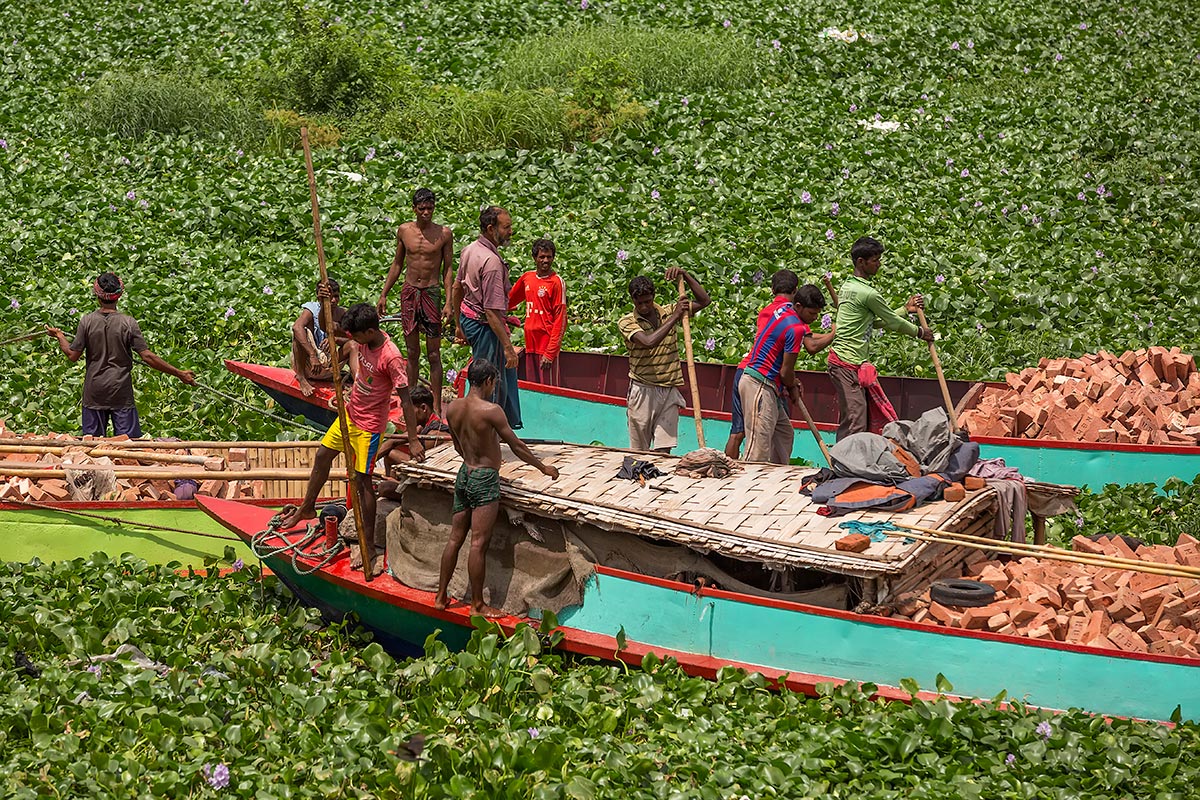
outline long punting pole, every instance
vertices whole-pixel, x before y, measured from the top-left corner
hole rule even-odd
[[[690,301],[689,310],[682,318],[683,326],[686,358],[691,389],[693,412],[698,444],[701,449],[706,446],[702,426],[702,416],[699,387],[697,383],[690,320]],[[678,283],[678,289],[679,299],[687,299],[685,279],[680,277]]]
[[[940,386],[952,431],[958,431],[956,415],[940,360],[933,342],[928,342],[929,350],[935,369]],[[929,328],[922,308],[918,308],[917,312],[919,321],[922,327]]]
[[[368,583],[372,580],[373,549],[369,544],[363,519],[359,491],[359,478],[370,465],[354,465],[353,450],[349,436],[345,405],[343,397],[339,356],[331,303],[327,296],[321,298],[321,309],[324,328],[330,338],[330,357],[334,388],[334,394],[344,455],[348,470],[348,503],[351,507],[359,539],[364,577]],[[314,232],[321,282],[326,283],[328,278],[320,224],[319,205],[311,154],[306,127],[301,127],[301,136],[311,200]]]
[[[814,420],[809,411],[802,395],[797,398],[799,408],[808,427],[815,439],[828,465],[832,468],[832,461],[830,452],[826,444],[822,438]]]

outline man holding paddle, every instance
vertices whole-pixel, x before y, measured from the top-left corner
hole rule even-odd
[[[688,315],[693,315],[710,304],[711,297],[694,277],[676,266],[666,269],[665,279],[672,287],[682,278],[695,299],[680,298],[672,310],[655,303],[655,286],[647,276],[637,276],[629,283],[629,290],[635,310],[619,319],[618,326],[629,350],[630,380],[627,402],[627,415],[631,449],[669,453],[677,442],[679,409],[685,405],[679,389],[683,382],[675,327]]]
[[[881,428],[883,424],[897,419],[895,412],[879,384],[877,369],[868,361],[870,340],[877,322],[886,329],[932,342],[934,334],[930,328],[917,325],[904,317],[904,313],[915,313],[924,307],[922,295],[912,295],[904,306],[894,310],[888,307],[882,296],[870,282],[881,267],[882,244],[875,239],[865,236],[858,239],[851,248],[851,257],[854,267],[853,275],[842,285],[836,319],[836,335],[828,357],[828,370],[836,392],[839,408],[838,441],[854,433]],[[873,410],[877,425],[870,425]]]
[[[136,352],[146,364],[189,385],[197,384],[192,370],[180,370],[149,350],[136,319],[117,310],[117,304],[124,290],[123,281],[113,272],[104,272],[93,283],[93,292],[101,308],[82,317],[73,342],[58,327],[46,326],[47,335],[57,340],[61,351],[74,363],[86,355],[86,368],[82,406],[82,427],[84,435],[105,436],[111,418],[115,436],[127,435],[131,438],[140,438],[142,434],[134,397],[131,373],[133,364],[132,354]]]

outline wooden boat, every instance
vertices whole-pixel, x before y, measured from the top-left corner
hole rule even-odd
[[[789,488],[802,468],[753,465],[728,480],[667,478],[665,494],[607,476],[624,452],[539,444],[539,456],[561,466],[564,473],[553,484],[515,461],[503,466],[502,513],[489,556],[488,591],[510,592],[516,583],[508,569],[530,545],[531,527],[544,540],[536,554],[551,559],[571,537],[611,536],[638,543],[638,557],[671,546],[695,559],[708,552],[711,565],[764,570],[795,578],[820,574],[832,582],[785,596],[747,576],[737,587],[714,588],[679,574],[648,574],[644,563],[621,566],[606,549],[582,583],[578,602],[555,612],[565,651],[638,664],[649,653],[674,658],[690,674],[713,677],[725,665],[756,671],[791,688],[813,693],[822,682],[874,682],[883,697],[905,699],[901,682],[911,678],[928,697],[937,692],[942,674],[959,697],[992,698],[1000,693],[1048,709],[1082,708],[1095,713],[1167,720],[1179,706],[1184,719],[1200,719],[1200,660],[1147,656],[983,632],[942,628],[845,610],[858,597],[876,598],[957,567],[962,557],[958,547],[890,539],[861,554],[838,553],[831,545],[838,522],[805,510]],[[306,602],[337,616],[352,612],[392,645],[417,647],[435,631],[451,646],[462,646],[473,628],[466,604],[435,610],[427,574],[410,570],[409,546],[424,525],[445,531],[456,457],[446,448],[431,453],[425,464],[402,467],[409,480],[402,510],[388,517],[389,573],[367,582],[343,554],[319,567],[319,550],[265,556],[264,563]],[[963,531],[989,524],[987,488],[959,504],[932,503],[901,516]],[[200,507],[247,542],[269,526],[268,510],[204,497]],[[498,621],[506,630],[542,615],[532,610]]]
[[[560,386],[549,386],[527,378],[523,373],[520,381],[524,436],[581,443],[602,442],[611,446],[625,446],[628,441],[625,406],[628,386],[628,364],[625,356],[570,352],[561,353]],[[1100,490],[1104,485],[1149,482],[1161,485],[1173,476],[1189,481],[1200,472],[1200,447],[1180,446],[1066,442],[998,437],[971,437],[981,445],[982,458],[1000,457],[1030,478],[1050,483],[1068,483]],[[290,413],[301,414],[323,429],[333,420],[331,389],[320,387],[310,399],[302,395],[291,370],[226,360],[227,369],[252,381]],[[705,440],[708,445],[722,448],[729,434],[731,396],[735,365],[697,363]],[[880,380],[902,419],[913,419],[944,401],[935,379],[884,376]],[[836,398],[826,372],[801,372],[800,377],[806,401],[823,438],[832,444],[837,418]],[[792,420],[800,435],[795,436],[793,455],[814,464],[824,462],[816,443],[802,421]],[[683,422],[680,426],[679,453],[695,449],[697,444],[694,425]],[[952,401],[962,404],[974,384],[963,381],[948,381]],[[400,411],[393,409],[393,419],[400,428]],[[693,417],[693,409],[686,407],[682,414]],[[686,387],[682,394],[690,401],[691,393]]]
[[[169,493],[151,492],[146,479],[159,483],[170,478],[191,477],[200,482],[215,480],[203,490],[227,495],[232,487],[248,488],[252,479],[258,484],[244,501],[273,508],[303,495],[316,442],[249,442],[227,441],[169,442],[58,438],[0,438],[0,525],[5,533],[0,538],[0,559],[5,561],[64,560],[102,551],[114,556],[127,552],[153,563],[178,562],[199,567],[209,558],[223,558],[227,547],[234,547],[235,557],[252,558],[251,550],[203,513],[193,500],[177,500]],[[64,473],[52,457],[69,448],[75,453],[135,452],[144,458],[118,458],[112,468],[118,496],[108,500],[56,498],[37,489],[47,481]],[[214,472],[195,462],[216,459],[227,462],[232,454],[240,468],[235,472]],[[333,479],[324,490],[329,497],[345,495],[345,481]],[[21,476],[27,492],[9,491],[8,475]],[[187,462],[170,461],[179,449],[202,455]]]

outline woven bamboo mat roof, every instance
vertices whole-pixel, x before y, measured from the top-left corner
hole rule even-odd
[[[749,464],[725,479],[685,477],[672,473],[679,457],[642,453],[636,457],[650,461],[668,475],[653,480],[651,484],[674,491],[663,492],[616,476],[630,451],[572,444],[531,444],[539,459],[558,468],[561,476],[555,482],[502,447],[502,500],[507,506],[547,517],[585,521],[607,529],[620,530],[746,560],[870,577],[901,573],[918,561],[927,544],[890,536],[859,554],[836,551],[834,543],[849,532],[838,525],[847,520],[880,521],[957,531],[993,514],[995,491],[989,488],[970,493],[961,503],[932,502],[901,513],[861,512],[830,518],[817,513],[818,506],[798,492],[802,477],[814,471],[808,467]],[[405,462],[399,469],[405,478],[451,491],[462,459],[449,445],[430,450],[422,463]]]

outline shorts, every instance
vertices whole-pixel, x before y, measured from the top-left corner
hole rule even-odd
[[[484,467],[471,468],[463,463],[456,477],[452,513],[456,513],[485,506],[500,500],[500,475],[496,469]]]
[[[82,406],[82,426],[83,434],[103,437],[107,436],[108,423],[111,418],[114,432],[113,436],[127,435],[131,438],[139,438],[143,435],[140,426],[139,417],[136,407],[131,407],[119,409],[98,409]]]
[[[347,426],[354,464],[350,465],[354,472],[366,475],[372,474],[374,466],[382,440],[382,434],[364,431],[347,419]],[[339,421],[335,420],[321,439],[322,446],[343,453],[343,443]]]
[[[731,435],[743,434],[745,430],[744,414],[739,389],[739,384],[745,368],[739,368],[735,371],[732,392],[731,417]]]
[[[628,406],[627,413],[631,449],[647,451],[655,448],[672,449],[677,443],[679,411],[684,405],[684,400],[677,387],[667,387],[645,384],[631,379],[627,399]]]
[[[441,307],[440,308],[441,296],[440,287],[436,286],[421,288],[405,283],[401,291],[401,324],[404,335],[409,336],[418,331],[431,338],[442,338]]]

